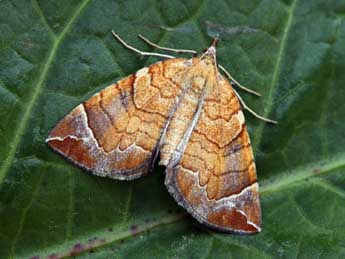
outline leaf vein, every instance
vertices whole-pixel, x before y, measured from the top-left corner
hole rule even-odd
[[[25,223],[26,217],[28,212],[32,206],[35,199],[38,194],[39,188],[42,182],[45,175],[44,171],[43,173],[42,171],[41,173],[38,180],[36,185],[32,193],[31,199],[29,201],[26,207],[23,208],[23,212],[20,219],[17,231],[12,241],[11,245],[9,258],[15,258],[15,253],[16,245],[21,234]]]
[[[66,236],[66,240],[70,240],[72,236],[73,232],[72,233],[74,214],[75,205],[74,202],[74,193],[75,181],[74,176],[72,170],[69,169],[68,171],[69,175],[69,201],[67,215],[67,219]]]
[[[46,62],[38,79],[37,85],[34,89],[25,111],[17,129],[14,134],[14,137],[10,146],[8,154],[2,165],[0,168],[0,185],[6,176],[9,169],[15,156],[19,144],[20,144],[22,136],[29,122],[33,109],[38,98],[40,94],[54,59],[61,43],[82,11],[91,0],[84,0],[76,10],[72,16],[64,29],[54,42],[49,54]]]
[[[331,192],[344,199],[345,199],[345,190],[339,188],[320,178],[313,178],[312,182],[320,187],[324,188],[326,190]]]
[[[275,177],[267,178],[269,179],[263,181],[260,189],[260,193],[264,195],[283,189],[289,186],[293,185],[306,179],[312,177],[323,175],[345,167],[345,163],[344,162],[345,158],[340,155],[332,159],[328,159],[317,162],[312,162],[308,165],[283,172],[279,176]]]
[[[291,5],[288,11],[288,16],[285,28],[283,32],[282,38],[280,42],[278,53],[273,73],[269,90],[266,104],[263,115],[264,117],[268,117],[269,114],[273,105],[273,100],[274,90],[276,89],[280,75],[281,75],[281,70],[283,59],[284,53],[286,49],[286,45],[291,27],[292,27],[293,20],[298,0],[294,0]],[[262,122],[257,128],[253,135],[254,137],[253,145],[253,149],[256,150],[259,148],[261,142],[263,130],[266,123]]]
[[[53,39],[56,39],[56,35],[52,29],[49,25],[37,1],[38,0],[32,0],[32,5],[36,11],[38,15],[41,19],[41,20],[47,29],[50,35]]]

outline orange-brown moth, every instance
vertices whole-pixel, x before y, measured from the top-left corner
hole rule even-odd
[[[261,231],[261,213],[255,164],[252,150],[239,98],[229,82],[217,69],[215,41],[203,54],[190,59],[171,58],[144,68],[107,87],[76,107],[64,118],[56,126],[50,133],[46,141],[50,147],[77,165],[90,171],[95,175],[124,180],[130,180],[138,178],[150,171],[156,159],[160,153],[160,164],[166,167],[165,185],[175,200],[200,222],[215,229],[226,232],[245,233],[255,233]],[[126,46],[138,52],[141,52],[128,46],[114,33],[117,38]],[[164,57],[173,57],[166,55],[160,55]]]

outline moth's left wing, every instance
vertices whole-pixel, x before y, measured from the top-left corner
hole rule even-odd
[[[178,151],[172,156],[180,158],[167,166],[165,183],[169,191],[178,203],[182,206],[200,222],[221,231],[241,233],[255,233],[260,231],[261,225],[261,214],[256,173],[252,150],[243,115],[239,102],[230,85],[221,75],[218,84],[205,97],[199,119],[182,153]]]
[[[57,124],[50,134],[46,141],[50,147],[77,165],[91,171],[97,175],[128,180],[137,178],[148,171],[155,157],[161,135],[169,121],[169,117],[180,93],[179,84],[174,83],[186,67],[185,59],[171,59],[156,63],[147,68],[144,68],[97,93],[88,100],[79,105]]]

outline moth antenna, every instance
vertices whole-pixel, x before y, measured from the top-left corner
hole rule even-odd
[[[274,124],[278,124],[278,122],[267,118],[262,116],[258,114],[246,105],[246,104],[240,96],[235,89],[233,89],[240,102],[243,107],[243,109],[244,109],[250,112],[253,116],[266,122]]]
[[[132,46],[128,44],[114,31],[112,31],[113,36],[125,47],[128,49],[133,51],[143,56],[154,56],[166,58],[176,58],[173,56],[159,53],[147,52],[146,52],[139,50]]]
[[[248,88],[243,86],[231,76],[231,75],[222,65],[218,64],[218,66],[225,74],[234,84],[234,86],[236,86],[242,90],[243,90],[254,95],[261,97],[262,95],[260,93]]]
[[[165,47],[159,45],[154,43],[142,35],[140,34],[138,34],[138,37],[142,40],[149,45],[158,49],[169,51],[177,53],[184,53],[197,54],[197,52],[193,50],[183,49],[177,49]]]

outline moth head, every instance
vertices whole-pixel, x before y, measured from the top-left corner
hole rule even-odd
[[[200,59],[204,60],[207,63],[211,63],[215,65],[216,65],[216,46],[220,38],[216,37],[214,38],[213,38],[212,42],[209,48],[204,51],[203,53],[200,57]]]

